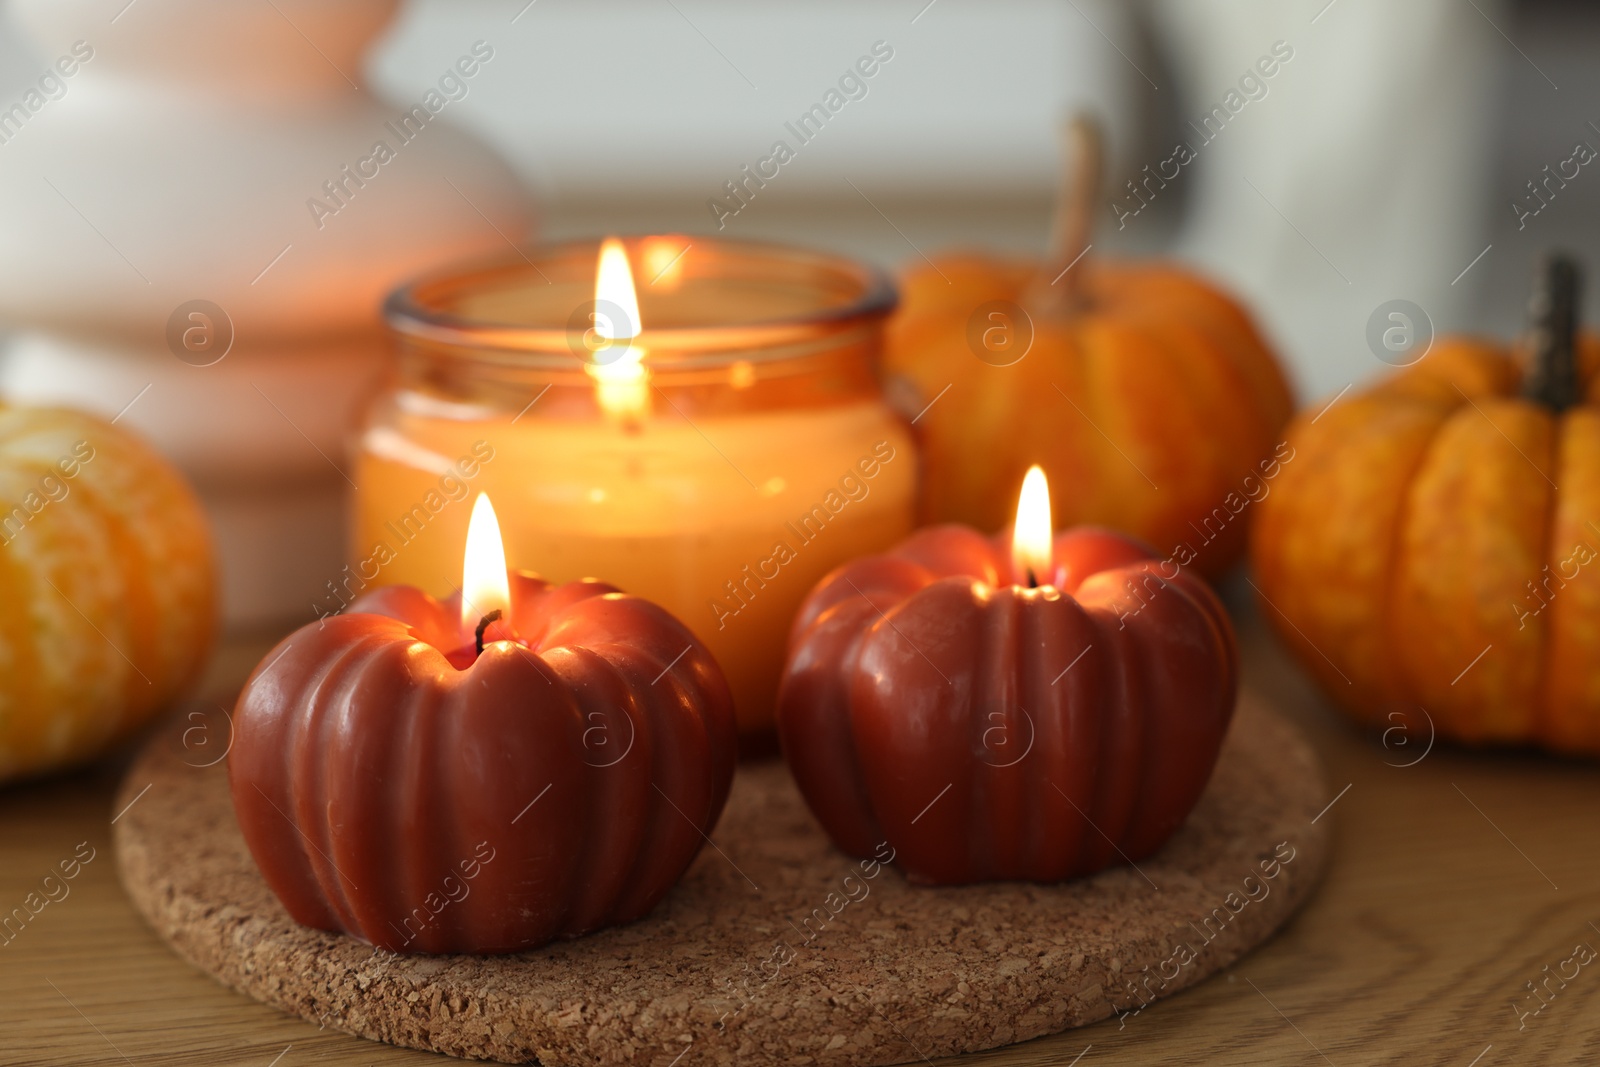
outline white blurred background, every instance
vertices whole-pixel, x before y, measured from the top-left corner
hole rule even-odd
[[[1011,0],[825,0],[802,4],[713,0],[411,0],[365,63],[371,85],[396,107],[414,102],[477,39],[497,53],[447,115],[493,144],[536,198],[544,236],[624,230],[715,228],[705,201],[765,151],[874,41],[888,41],[895,58],[728,228],[728,232],[825,244],[891,264],[955,242],[1039,249],[1056,166],[1055,124],[1065,109],[1091,105],[1112,127],[1114,187],[1167,156],[1188,121],[1200,118],[1276,40],[1290,44],[1295,56],[1166,192],[1119,233],[1109,206],[1102,217],[1101,246],[1181,254],[1244,291],[1285,351],[1305,399],[1382,369],[1362,340],[1367,316],[1381,302],[1403,296],[1425,307],[1439,329],[1514,329],[1532,255],[1556,242],[1590,253],[1600,248],[1600,178],[1585,172],[1520,232],[1511,203],[1546,166],[1568,158],[1575,140],[1600,141],[1600,17],[1594,4],[1495,0]],[[27,85],[43,62],[9,26],[0,26],[0,91]]]
[[[1101,217],[1103,248],[1175,252],[1244,291],[1285,352],[1305,401],[1385,369],[1365,345],[1366,319],[1379,304],[1401,297],[1423,306],[1439,330],[1516,330],[1532,257],[1553,243],[1600,253],[1600,174],[1584,172],[1520,232],[1511,203],[1545,167],[1567,159],[1578,139],[1599,147],[1600,13],[1593,4],[1439,0],[1167,0],[1147,4],[1074,0],[733,3],[685,0],[619,0],[601,7],[562,0],[413,2],[370,68],[383,93],[396,103],[411,97],[469,41],[481,37],[504,49],[457,116],[496,145],[540,198],[547,234],[586,233],[605,228],[707,230],[713,219],[704,202],[767,148],[875,40],[889,41],[896,54],[869,86],[726,226],[734,234],[808,240],[894,263],[958,242],[1040,250],[1057,167],[1055,125],[1064,110],[1089,105],[1112,127],[1111,185],[1118,186],[1159,161],[1277,40],[1295,54],[1168,189],[1119,233],[1109,204]]]
[[[1437,331],[1518,331],[1534,258],[1557,245],[1600,263],[1600,165],[1572,161],[1600,147],[1600,7],[1571,0],[812,0],[607,0],[0,0],[0,337],[0,395],[94,409],[154,439],[194,480],[219,532],[230,621],[259,622],[304,609],[342,564],[343,455],[359,404],[386,359],[376,311],[383,291],[426,265],[519,240],[626,232],[712,233],[813,244],[894,266],[957,244],[1042,253],[1058,175],[1058,123],[1077,108],[1098,112],[1111,139],[1094,254],[1177,255],[1239,291],[1277,344],[1307,404],[1388,369],[1367,343],[1368,319],[1394,299],[1420,305]],[[313,197],[446,76],[450,102],[330,219],[309,214]],[[230,355],[214,364],[189,361],[162,331],[194,299],[217,302],[238,329]],[[790,128],[874,48],[884,60],[805,144]],[[796,153],[735,215],[708,207],[782,138]],[[79,38],[95,50],[57,96],[27,96]],[[1126,187],[1165,165],[1169,178],[1142,207]],[[1180,140],[1199,151],[1173,178],[1168,160]],[[1217,109],[1228,119],[1212,139],[1195,131]],[[449,73],[475,48],[481,57],[468,78]]]

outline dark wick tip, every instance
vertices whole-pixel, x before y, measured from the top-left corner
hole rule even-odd
[[[1030,567],[1026,569],[1027,584],[1030,589],[1038,587],[1038,583],[1033,569]]]
[[[487,627],[493,622],[501,618],[503,613],[500,609],[496,609],[482,617],[475,630],[475,644],[476,654],[481,655],[484,650],[484,637]]]

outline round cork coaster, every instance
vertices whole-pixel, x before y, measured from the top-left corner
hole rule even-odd
[[[136,906],[181,955],[225,984],[287,1011],[359,1036],[465,1057],[546,1064],[638,1063],[669,1067],[691,1050],[696,1064],[891,1064],[1000,1046],[1104,1019],[1196,983],[1265,941],[1310,893],[1327,860],[1329,820],[1312,823],[1328,799],[1316,758],[1298,731],[1247,694],[1242,700],[1212,782],[1191,818],[1164,850],[1138,864],[1059,886],[1010,883],[939,889],[912,887],[892,868],[864,864],[835,851],[808,812],[781,763],[741,767],[727,811],[682,883],[644,921],[513,957],[393,956],[350,938],[297,926],[256,871],[231,811],[224,764],[196,744],[193,720],[156,737],[130,770],[114,810],[126,810],[113,828],[122,878]]]

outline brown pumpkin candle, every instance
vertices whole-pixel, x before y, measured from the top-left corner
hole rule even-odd
[[[670,890],[706,841],[731,787],[736,743],[732,705],[723,676],[703,644],[662,608],[592,579],[558,585],[506,570],[492,511],[480,494],[469,530],[465,592],[442,602],[408,585],[385,587],[356,601],[351,612],[300,628],[272,651],[248,681],[237,705],[229,769],[234,808],[244,837],[267,882],[296,921],[396,951],[496,953],[518,951],[640,918]]]
[[[810,808],[840,849],[856,857],[881,856],[885,843],[911,881],[935,885],[1022,879],[1052,883],[1143,858],[1159,849],[1185,820],[1209,781],[1234,709],[1238,669],[1234,632],[1220,603],[1202,579],[1160,562],[1147,546],[1107,529],[1077,528],[1052,537],[1046,477],[1034,466],[1021,492],[1015,525],[992,538],[956,524],[922,529],[888,553],[855,560],[829,575],[808,597],[796,619],[778,707],[784,755]]]

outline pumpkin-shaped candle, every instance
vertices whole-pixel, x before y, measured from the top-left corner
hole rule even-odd
[[[527,574],[508,574],[488,498],[479,496],[469,531],[462,593],[441,602],[413,587],[393,586],[362,597],[348,613],[302,627],[278,646],[249,679],[238,703],[229,767],[234,808],[248,844],[268,883],[297,922],[322,929],[343,931],[391,951],[494,953],[523,950],[643,916],[674,886],[714,826],[731,787],[736,739],[731,699],[715,660],[682,624],[658,606],[592,580],[553,585]]]
[[[1045,475],[1035,466],[1026,477],[1013,530],[991,538],[961,525],[925,528],[886,555],[863,558],[834,571],[811,593],[795,623],[778,706],[783,752],[811,809],[842,851],[864,857],[887,844],[911,880],[937,885],[1008,879],[1055,882],[1149,855],[1180,826],[1208,782],[1235,703],[1237,653],[1231,623],[1205,583],[1127,536],[1082,526],[1052,538]]]

